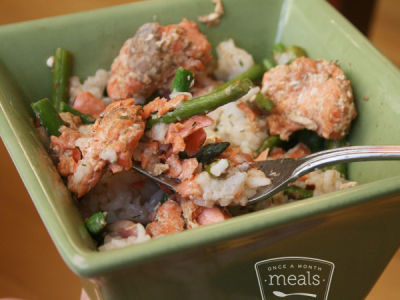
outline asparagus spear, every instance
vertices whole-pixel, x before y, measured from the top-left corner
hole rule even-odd
[[[257,150],[258,153],[260,153],[267,149],[268,148],[272,148],[277,146],[281,144],[282,142],[279,137],[280,136],[274,135],[270,135],[272,136],[268,136]]]
[[[258,93],[256,96],[255,101],[264,111],[268,112],[272,109],[274,105],[273,101],[261,93]]]
[[[234,101],[246,94],[252,86],[252,82],[248,79],[243,79],[236,81],[224,89],[213,93],[186,101],[178,108],[174,110],[167,113],[159,118],[151,119],[147,119],[147,127],[150,128],[155,124],[161,122],[168,123],[172,123],[178,121],[187,119],[195,115],[203,114],[208,112],[232,101]]]
[[[292,45],[286,48],[282,43],[278,43],[273,46],[272,57],[268,57],[264,59],[263,58],[262,64],[265,70],[267,71],[274,67],[278,64],[279,65],[287,64],[292,62],[295,59],[302,56],[307,56],[307,55],[304,49],[298,46]]]
[[[245,79],[250,79],[251,81],[255,81],[259,79],[263,76],[264,72],[263,68],[259,65],[253,65],[253,66],[249,68],[249,69],[233,79],[221,85],[214,89],[214,93],[215,92],[223,90],[231,85],[238,80]]]
[[[60,105],[60,111],[63,112],[68,112],[78,116],[81,118],[83,124],[91,124],[95,122],[95,120],[91,115],[82,113],[76,110],[64,102],[61,102]]]
[[[70,76],[72,64],[72,57],[69,51],[59,48],[55,51],[53,72],[52,95],[52,102],[55,108],[58,110],[60,109],[60,102],[66,102],[68,97],[69,78]]]
[[[309,190],[294,186],[289,186],[284,190],[284,194],[289,196],[289,197],[294,199],[299,200],[312,197],[313,195],[313,191]]]
[[[273,45],[273,53],[281,53],[285,51],[286,47],[283,43],[277,43]]]
[[[229,142],[218,142],[210,144],[209,144],[202,147],[198,153],[193,156],[195,158],[200,162],[204,164],[208,164],[211,163],[211,162],[228,148],[230,144]]]
[[[93,235],[97,235],[103,231],[107,224],[106,219],[106,213],[104,212],[98,212],[89,217],[88,219],[85,224],[85,225],[89,232]]]
[[[192,84],[193,84],[194,76],[193,72],[189,70],[179,67],[176,72],[172,85],[172,93],[177,92],[188,92]]]
[[[271,68],[275,67],[276,64],[275,63],[272,58],[267,58],[263,59],[262,63],[266,71],[270,70]]]
[[[295,45],[290,45],[292,46],[288,46],[285,51],[286,52],[290,54],[295,58],[302,57],[302,56],[306,57],[307,55],[304,49],[300,47]]]
[[[58,136],[61,134],[59,131],[60,126],[64,125],[63,121],[60,117],[48,98],[45,98],[31,104],[31,106],[36,115],[37,118],[45,129],[48,135]]]
[[[292,62],[295,59],[303,56],[307,56],[307,55],[304,49],[298,46],[292,45],[286,48],[282,43],[279,43],[274,45],[273,50],[273,58],[276,64],[281,65],[287,64]]]

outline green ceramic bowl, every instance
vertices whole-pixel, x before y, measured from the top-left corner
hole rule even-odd
[[[363,299],[366,295],[398,247],[400,239],[400,162],[360,163],[352,164],[349,170],[350,178],[360,182],[361,186],[230,219],[224,222],[157,239],[135,246],[103,253],[96,252],[94,244],[87,232],[79,213],[32,125],[29,103],[50,95],[51,74],[45,64],[46,59],[59,47],[70,49],[75,55],[74,73],[84,78],[100,67],[108,69],[124,40],[133,35],[137,28],[145,22],[157,21],[163,24],[177,23],[184,17],[194,20],[213,9],[209,0],[171,0],[144,2],[0,27],[0,133],[41,216],[45,225],[65,262],[81,279],[91,299],[256,299],[262,296],[268,299],[279,299],[284,294],[300,292],[316,295],[317,299],[325,299],[328,292],[330,299]],[[251,1],[225,0],[226,13],[220,25],[214,28],[200,27],[214,45],[231,36],[239,46],[249,50],[259,62],[276,41],[303,46],[311,57],[338,60],[354,87],[359,115],[354,124],[350,138],[352,145],[373,144],[400,144],[398,121],[400,117],[400,72],[384,57],[352,26],[323,0],[255,0]]]

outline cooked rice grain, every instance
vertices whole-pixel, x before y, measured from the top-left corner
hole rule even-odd
[[[161,199],[163,194],[156,184],[146,179],[139,174],[133,171],[125,171],[114,175],[110,174],[105,174],[101,180],[81,201],[81,211],[85,218],[99,211],[103,211],[107,212],[107,222],[112,223],[121,220],[130,220],[146,224],[150,221],[150,215]]]
[[[98,248],[100,252],[101,251],[106,251],[121,248],[132,245],[144,242],[149,240],[152,238],[147,234],[143,225],[139,223],[136,224],[132,222],[124,220],[113,224],[107,227],[108,233],[104,239],[104,244]],[[120,231],[125,232],[126,236],[122,236]]]
[[[88,92],[92,93],[94,97],[102,100],[106,104],[110,103],[109,97],[104,97],[104,91],[110,76],[109,72],[103,69],[98,69],[94,76],[90,76],[85,80],[83,84],[81,84],[79,77],[75,76],[70,77],[70,86],[69,90],[70,100],[70,104],[74,104],[73,103],[76,97],[80,92]]]
[[[228,81],[234,78],[247,70],[254,65],[254,61],[252,56],[246,51],[236,46],[232,38],[222,42],[218,45],[216,49],[218,57],[218,67],[215,71],[215,75],[218,80]]]
[[[268,185],[272,182],[268,179],[262,171],[253,168],[246,171],[242,171],[235,167],[236,168],[231,168],[225,178],[214,178],[210,176],[208,172],[202,172],[196,177],[196,181],[201,187],[203,191],[202,199],[196,199],[194,200],[196,204],[201,206],[212,207],[216,204],[223,206],[226,206],[234,204],[241,205],[246,205],[249,198],[253,197],[256,193],[258,188]]]
[[[267,123],[265,119],[258,119],[254,121],[249,120],[245,112],[238,107],[237,104],[254,100],[255,96],[259,91],[258,87],[250,89],[249,93],[238,100],[227,104],[218,108],[207,115],[215,121],[213,125],[205,128],[208,141],[212,142],[217,139],[231,143],[231,145],[239,147],[242,152],[253,155],[258,148],[268,135],[267,132]]]

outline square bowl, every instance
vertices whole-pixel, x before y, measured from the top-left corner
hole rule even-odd
[[[331,262],[334,266],[325,295],[333,299],[363,299],[366,295],[399,245],[400,227],[400,176],[400,162],[359,163],[350,165],[349,176],[362,184],[357,187],[234,218],[221,223],[175,234],[130,247],[107,252],[98,252],[70,195],[40,140],[32,122],[32,113],[28,104],[51,94],[51,74],[44,63],[58,46],[71,50],[74,55],[74,74],[84,78],[101,68],[108,69],[122,44],[144,23],[155,21],[165,24],[177,23],[184,17],[193,20],[212,9],[210,1],[155,0],[0,27],[0,134],[54,243],[67,264],[81,279],[86,291],[92,299],[205,299],[252,299],[266,294],[265,286],[254,267],[257,262],[282,257],[308,257]],[[200,25],[200,30],[206,34],[213,46],[231,36],[238,45],[250,51],[257,62],[266,56],[276,41],[300,45],[306,49],[310,57],[337,60],[352,83],[359,115],[352,127],[350,141],[353,145],[384,144],[400,144],[396,123],[400,115],[400,72],[385,58],[348,22],[326,3],[320,0],[254,0],[250,3],[238,0],[224,1],[226,12],[219,27],[211,28]]]

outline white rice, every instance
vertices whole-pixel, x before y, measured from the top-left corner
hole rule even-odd
[[[218,57],[218,66],[214,73],[218,80],[228,81],[234,78],[247,70],[254,65],[254,61],[252,56],[248,52],[243,49],[236,47],[233,39],[229,39],[222,42],[217,46],[216,50]]]
[[[50,56],[46,61],[46,65],[51,69],[53,68],[54,62],[54,56]]]
[[[228,168],[229,167],[229,163],[228,159],[220,159],[212,164],[211,163],[209,172],[214,176],[218,177],[222,175]]]
[[[165,138],[168,130],[169,125],[165,123],[160,122],[160,123],[155,124],[151,129],[146,132],[147,136],[153,140],[163,143],[165,142]]]
[[[209,26],[216,26],[220,23],[220,19],[224,13],[224,9],[223,7],[222,0],[214,0],[212,1],[215,5],[214,11],[208,14],[204,15],[198,17],[198,21],[203,23]]]
[[[308,176],[307,180],[305,182],[306,185],[311,185],[315,186],[314,192],[314,196],[316,196],[340,190],[358,185],[358,183],[353,181],[349,181],[342,177],[337,170],[327,170],[323,171],[318,169],[317,171],[311,172]]]
[[[84,124],[80,126],[79,127],[78,129],[81,135],[87,137],[90,135],[91,131],[92,124]]]
[[[241,102],[252,102],[260,89],[256,87],[249,91],[249,93],[238,100],[227,104],[216,109],[207,115],[215,121],[212,126],[205,128],[208,141],[212,142],[217,139],[228,142],[235,146],[239,147],[242,152],[253,155],[268,135],[267,132],[267,123],[266,119],[258,119],[255,121],[250,121],[244,111],[236,106]]]
[[[83,215],[87,217],[98,211],[107,212],[107,222],[112,223],[121,220],[130,220],[141,223],[146,224],[150,221],[150,215],[161,199],[163,194],[156,184],[146,179],[139,174],[133,171],[125,171],[114,175],[106,173],[100,181],[81,201],[81,210]],[[144,181],[144,185],[139,189],[135,188],[133,184]]]
[[[125,221],[120,221],[113,224],[107,227],[108,232],[104,239],[104,244],[98,248],[100,252],[101,251],[106,251],[121,248],[132,245],[144,242],[149,240],[152,238],[147,234],[143,225],[139,223],[136,224],[132,222],[124,220]],[[127,237],[123,237],[120,233],[120,229],[128,226],[134,229],[134,234]]]
[[[222,178],[212,178],[208,172],[202,172],[197,176],[195,180],[201,187],[203,191],[202,199],[194,199],[195,203],[202,206],[211,207],[217,204],[222,206],[226,206],[234,204],[238,204],[243,206],[247,204],[249,198],[253,197],[257,193],[258,188],[269,185],[272,182],[266,177],[264,173],[256,169],[241,170],[237,167],[229,168],[227,175]]]
[[[317,170],[308,174],[308,178],[304,181],[296,181],[293,185],[303,188],[306,188],[306,186],[314,186],[313,196],[316,196],[324,194],[333,192],[358,185],[358,182],[350,181],[342,177],[340,173],[336,170]],[[290,198],[282,192],[281,192],[266,200],[261,202],[256,205],[256,210],[264,209],[299,200],[288,199]]]
[[[70,104],[74,104],[73,103],[78,93],[83,92],[89,92],[93,94],[97,98],[102,100],[105,104],[109,104],[111,100],[107,97],[104,97],[104,91],[106,87],[108,81],[110,77],[110,73],[103,69],[98,69],[94,76],[90,76],[85,80],[83,84],[81,84],[79,77],[75,76],[70,77],[70,86],[69,90],[70,100]]]

